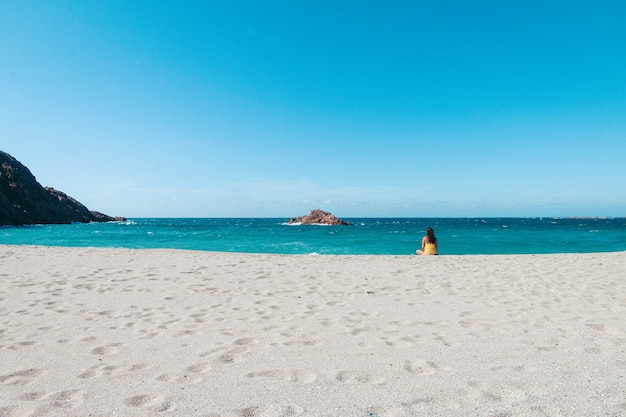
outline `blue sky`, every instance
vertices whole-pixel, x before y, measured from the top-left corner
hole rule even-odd
[[[296,217],[318,207],[343,217],[626,216],[626,1],[578,2],[525,1],[515,2],[491,1],[266,1],[5,1],[0,2],[0,147],[29,167],[41,184],[62,190],[94,210],[130,217]]]

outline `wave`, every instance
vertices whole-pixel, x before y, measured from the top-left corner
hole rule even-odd
[[[325,227],[329,226],[333,226],[334,225],[321,223],[305,224],[301,222],[295,222],[291,223],[285,222],[283,223],[281,223],[281,225],[288,226],[302,226],[300,225],[309,226],[321,226]]]

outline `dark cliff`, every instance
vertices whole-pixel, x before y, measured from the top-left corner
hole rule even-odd
[[[74,199],[64,193],[53,188],[41,186],[28,168],[7,153],[0,151],[0,226],[7,225],[46,224],[67,224],[75,222],[101,222],[114,221],[123,219],[108,216],[98,212],[91,211]]]

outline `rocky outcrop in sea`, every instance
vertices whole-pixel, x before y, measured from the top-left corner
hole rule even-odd
[[[339,225],[350,225],[352,224],[341,219],[328,212],[323,211],[319,209],[316,209],[311,211],[309,215],[302,216],[295,218],[290,219],[288,223],[291,224],[316,224]]]
[[[29,169],[7,153],[0,151],[0,226],[7,225],[15,226],[33,224],[69,224],[75,222],[87,223],[92,222],[103,222],[125,220],[120,217],[112,217],[96,211],[91,211],[75,199],[60,191],[50,187],[44,187],[39,183]]]

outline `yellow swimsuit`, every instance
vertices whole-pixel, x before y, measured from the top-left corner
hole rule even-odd
[[[434,243],[427,243],[424,248],[424,254],[427,255],[438,255],[438,252],[436,247]]]

